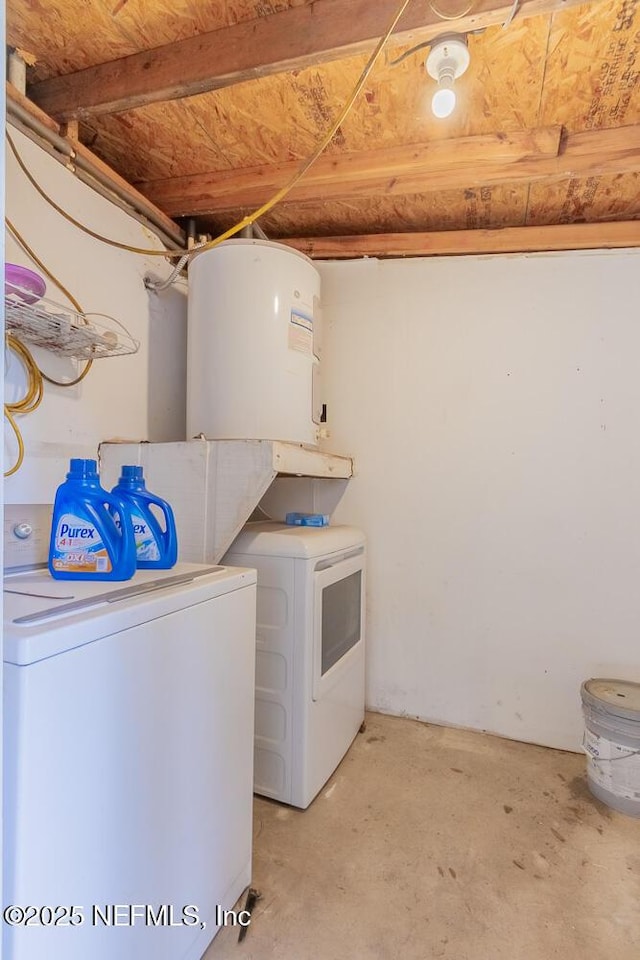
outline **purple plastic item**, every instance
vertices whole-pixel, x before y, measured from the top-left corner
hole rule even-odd
[[[33,304],[45,294],[46,284],[43,278],[37,273],[27,268],[11,263],[5,263],[5,295],[13,295],[21,299],[26,303]]]

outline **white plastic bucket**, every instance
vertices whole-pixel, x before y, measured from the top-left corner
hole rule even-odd
[[[587,758],[587,773],[588,785],[593,795],[614,809],[634,817],[640,817],[640,683],[609,679],[590,679],[582,684],[581,695],[586,728],[583,745]]]

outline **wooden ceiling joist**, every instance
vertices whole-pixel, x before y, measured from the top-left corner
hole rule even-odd
[[[398,5],[398,0],[316,0],[310,3],[178,41],[37,83],[30,88],[30,95],[45,112],[60,120],[85,119],[93,115],[125,111],[154,102],[183,98],[252,79],[303,68],[369,51],[386,29]],[[446,32],[449,25],[437,15],[428,0],[415,0],[407,8],[392,39],[394,44],[424,41]],[[506,22],[512,12],[513,0],[478,0],[467,14],[455,20],[455,32],[463,33]],[[553,12],[578,4],[585,5],[596,0],[520,0],[516,15],[518,20]]]
[[[499,254],[553,251],[628,248],[640,246],[640,220],[630,221],[513,227],[494,230],[480,229],[423,233],[405,233],[314,238],[291,238],[280,241],[316,259],[350,259],[364,257],[416,257],[454,255]]]
[[[540,129],[474,136],[351,154],[324,155],[311,167],[300,184],[288,195],[291,200],[336,199],[369,193],[403,192],[404,179],[462,176],[463,186],[467,186],[469,177],[481,169],[503,172],[518,162],[535,158],[556,158],[560,147],[561,127],[557,125]],[[259,205],[286,183],[299,170],[299,160],[239,170],[207,173],[138,183],[136,187],[173,215],[210,214],[246,206]]]
[[[561,136],[560,126],[455,139],[353,154],[327,155],[320,158],[288,196],[291,201],[339,200],[370,196],[395,196],[456,189],[477,188],[512,182],[529,183],[583,177],[640,172],[640,128],[639,124],[602,130],[592,130]],[[226,172],[208,173],[136,184],[138,189],[170,216],[218,214],[230,210],[259,206],[294,174],[300,164],[293,162]]]

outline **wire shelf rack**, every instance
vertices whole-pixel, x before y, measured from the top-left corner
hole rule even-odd
[[[34,302],[29,302],[14,288],[12,293],[5,292],[5,329],[22,342],[43,348],[59,356],[80,360],[92,360],[136,353],[140,342],[134,339],[120,322],[106,315],[95,313],[80,314],[51,300],[41,298]]]

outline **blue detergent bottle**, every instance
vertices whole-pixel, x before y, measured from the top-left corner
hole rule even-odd
[[[127,505],[133,521],[137,556],[137,568],[142,569],[169,569],[175,565],[178,551],[177,536],[173,510],[167,502],[146,489],[142,466],[132,465],[123,465],[118,483],[111,493]],[[163,515],[164,527],[153,510],[152,505]]]
[[[125,504],[100,486],[96,460],[72,458],[66,480],[58,488],[54,502],[49,558],[49,571],[54,578],[68,580],[128,580],[136,571],[136,551],[133,525]],[[126,519],[118,528],[114,520],[113,511],[119,511]]]

